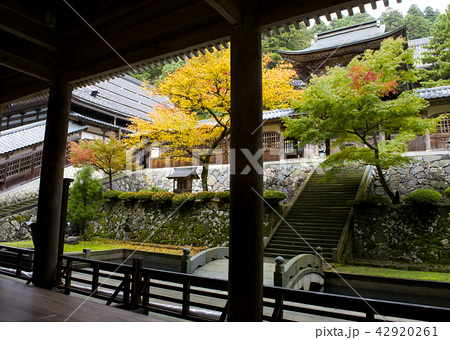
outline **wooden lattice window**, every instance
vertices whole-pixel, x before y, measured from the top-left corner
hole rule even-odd
[[[272,148],[279,148],[280,146],[280,136],[278,132],[264,132],[263,135],[263,146],[265,149]]]
[[[441,134],[450,133],[450,118],[443,118],[439,123],[436,132]]]

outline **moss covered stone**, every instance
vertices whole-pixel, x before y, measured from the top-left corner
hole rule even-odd
[[[163,244],[187,246],[200,246],[204,247],[227,246],[229,241],[229,203],[212,201],[208,202],[195,202],[188,208],[183,209],[176,205],[163,204],[133,201],[111,202],[103,203],[101,209],[104,213],[104,217],[96,222],[92,231],[98,236],[103,236],[117,240],[158,243]],[[276,220],[276,214],[267,210],[264,219],[264,236],[268,235],[271,227]]]

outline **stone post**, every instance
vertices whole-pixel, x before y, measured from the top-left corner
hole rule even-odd
[[[192,271],[191,264],[191,257],[190,252],[192,251],[188,248],[184,248],[183,251],[183,256],[181,262],[181,266],[180,270],[182,273],[191,274],[191,269]]]
[[[285,267],[284,263],[285,261],[283,257],[279,256],[275,258],[276,266],[275,265],[274,279],[274,286],[285,287],[286,285],[286,278]]]

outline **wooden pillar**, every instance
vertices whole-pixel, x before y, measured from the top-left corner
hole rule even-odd
[[[257,12],[259,0],[243,0],[239,1],[241,9],[241,25],[233,28],[231,39],[231,135],[230,192],[230,245],[229,264],[228,321],[262,321],[263,283],[263,202],[262,198],[263,190],[263,176],[262,167],[263,163],[262,122],[262,77],[261,54],[261,36],[258,30]]]
[[[37,224],[35,235],[35,258],[32,282],[37,286],[49,289],[53,287],[56,279],[59,244],[59,237],[62,191],[69,117],[72,87],[67,82],[67,60],[62,52],[55,66],[56,75],[50,89],[43,153],[38,204]]]
[[[0,133],[1,135],[2,127],[3,119],[3,115],[5,110],[5,106],[4,105],[0,105]]]

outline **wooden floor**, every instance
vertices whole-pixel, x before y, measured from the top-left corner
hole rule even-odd
[[[32,285],[26,285],[25,281],[19,281],[0,275],[0,321],[5,322],[25,321],[38,322],[44,322],[48,321],[59,322],[65,321],[94,322],[150,322],[163,321],[158,319],[108,306],[95,302],[89,301],[85,301],[85,299],[39,288]]]

